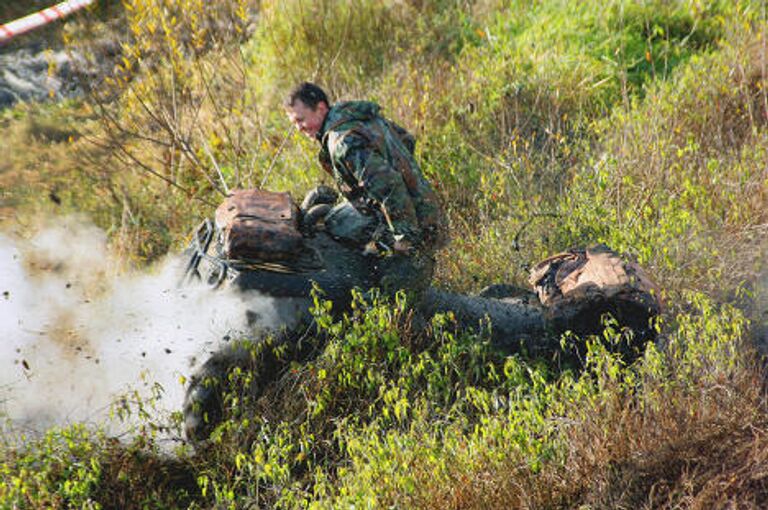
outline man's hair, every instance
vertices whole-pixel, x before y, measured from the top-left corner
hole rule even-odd
[[[296,101],[299,100],[307,106],[314,110],[320,102],[324,102],[328,105],[330,104],[326,93],[318,85],[308,82],[304,82],[293,88],[285,102],[285,107],[292,107]]]

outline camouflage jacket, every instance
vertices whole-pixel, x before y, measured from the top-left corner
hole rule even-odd
[[[432,251],[444,243],[445,235],[444,221],[436,195],[430,184],[424,177],[413,155],[415,140],[406,130],[379,115],[380,106],[371,102],[358,101],[337,103],[330,110],[318,135],[322,147],[319,156],[320,161],[325,170],[333,175],[342,194],[359,209],[368,208],[379,213],[391,239],[404,239],[420,250]]]

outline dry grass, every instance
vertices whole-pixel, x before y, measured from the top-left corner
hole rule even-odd
[[[451,484],[442,492],[429,483],[429,473],[422,473],[424,484],[432,488],[418,499],[417,508],[484,509],[551,509],[632,510],[711,509],[728,508],[759,509],[768,504],[768,421],[765,395],[762,391],[763,371],[745,368],[733,379],[711,387],[663,392],[667,400],[640,407],[637,398],[611,393],[613,399],[600,402],[596,408],[581,406],[570,410],[558,424],[557,442],[566,448],[563,458],[545,463],[540,470],[532,470],[528,464],[516,461],[500,463],[478,460],[478,470],[470,475],[461,468],[450,476]]]

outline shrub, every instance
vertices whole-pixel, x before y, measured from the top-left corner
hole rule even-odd
[[[577,174],[572,194],[563,204],[564,227],[578,239],[599,239],[618,249],[635,253],[641,263],[656,267],[666,287],[673,288],[690,285],[700,289],[735,288],[740,281],[751,280],[758,269],[749,253],[755,249],[753,237],[748,234],[755,226],[765,222],[764,208],[759,204],[765,195],[765,152],[761,149],[765,135],[764,75],[756,47],[760,35],[752,34],[711,55],[693,58],[673,80],[649,88],[646,98],[628,110],[618,110],[600,126],[602,154]]]

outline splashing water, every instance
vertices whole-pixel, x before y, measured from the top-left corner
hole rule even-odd
[[[183,381],[225,338],[246,330],[246,311],[254,312],[263,319],[259,326],[272,327],[277,323],[276,303],[269,298],[226,291],[213,292],[201,285],[178,288],[182,260],[170,258],[153,271],[136,274],[116,274],[107,252],[106,236],[102,231],[75,218],[67,218],[54,228],[44,230],[29,241],[22,242],[0,235],[0,415],[5,414],[14,424],[37,429],[74,422],[107,424],[110,405],[120,396],[135,391],[140,398],[149,398],[159,387],[158,418],[181,408],[184,390]]]

